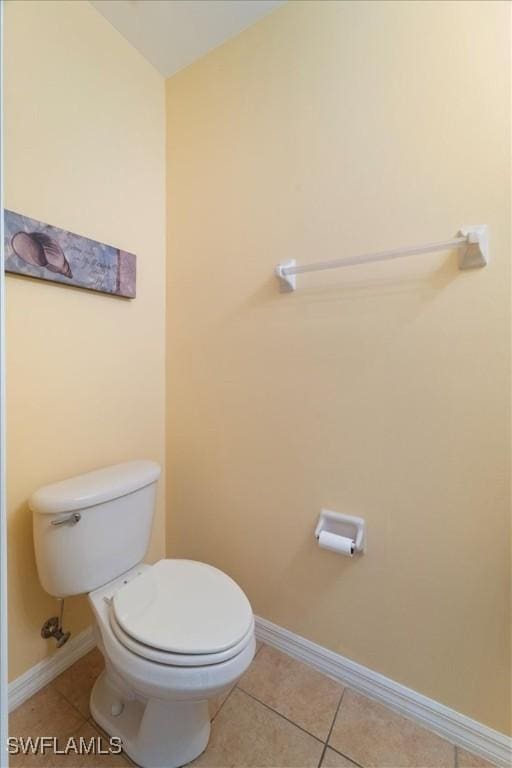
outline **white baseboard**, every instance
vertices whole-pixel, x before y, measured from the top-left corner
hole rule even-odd
[[[266,620],[256,616],[256,635],[258,639],[281,650],[332,678],[382,703],[406,717],[435,732],[452,743],[484,758],[493,764],[509,768],[512,763],[512,738],[490,728],[444,705],[342,656]]]
[[[10,683],[8,687],[8,698],[9,710],[10,712],[36,693],[89,651],[96,645],[92,627],[89,627],[71,639],[60,649],[56,650],[54,654],[42,660]]]

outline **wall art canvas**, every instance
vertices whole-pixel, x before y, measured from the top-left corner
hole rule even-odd
[[[35,220],[5,209],[5,271],[20,275],[47,280],[128,298],[136,298],[136,255],[116,248]]]

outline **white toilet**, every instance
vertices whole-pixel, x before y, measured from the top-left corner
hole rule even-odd
[[[96,622],[97,641],[107,665],[93,688],[90,705],[93,718],[109,735],[121,737],[126,753],[139,765],[149,768],[176,768],[194,759],[207,747],[210,725],[207,700],[233,685],[250,665],[255,649],[253,613],[246,595],[230,577],[210,565],[188,560],[162,560],[153,565],[141,563],[149,544],[160,466],[150,461],[135,461],[109,467],[47,486],[34,493],[29,502],[33,515],[36,558],[40,582],[48,593],[60,598],[87,592]]]

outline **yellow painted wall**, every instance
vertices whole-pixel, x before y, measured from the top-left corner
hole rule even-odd
[[[256,613],[339,652],[499,730],[510,733],[510,509],[509,505],[510,119],[509,3],[501,2],[358,2],[292,2],[168,81],[168,328],[167,348],[168,552],[211,562],[229,572],[247,591]],[[309,262],[453,236],[463,223],[488,223],[492,235],[492,263],[483,271],[460,273],[453,252],[302,277],[295,295],[279,295],[273,273],[275,263],[292,257]],[[316,548],[312,532],[321,506],[366,517],[369,552],[352,562]]]
[[[7,277],[7,367],[10,665],[13,678],[53,651],[53,645],[38,636],[43,621],[55,612],[56,603],[39,586],[33,554],[31,519],[26,500],[38,486],[107,464],[144,456],[164,464],[164,429],[165,115],[163,78],[86,2],[7,2],[5,20],[5,207],[135,253],[138,260],[137,299],[130,301],[24,278]],[[67,600],[65,627],[76,633],[91,622],[85,598]],[[164,485],[162,481],[150,559],[164,555]]]

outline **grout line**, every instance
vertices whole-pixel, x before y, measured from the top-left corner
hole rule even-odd
[[[83,714],[69,698],[65,694],[61,692],[57,686],[57,682],[61,676],[69,670],[72,670],[81,660],[85,658],[87,654],[84,656],[79,658],[71,665],[51,681],[47,686],[50,686],[78,713],[85,722],[89,721],[91,719],[90,714],[84,716]],[[94,679],[93,683],[91,686],[91,691],[94,684],[101,673],[106,669],[104,665],[103,668]],[[90,690],[89,693],[88,702],[90,698]]]
[[[238,690],[263,706],[299,729],[322,744],[325,743],[319,737],[313,734],[287,717],[264,702],[237,685],[235,686]]]
[[[257,641],[260,643],[260,647],[258,648],[257,649],[254,655],[253,660],[257,657],[260,652],[265,646],[265,644],[261,641]]]
[[[92,714],[87,720],[87,721],[93,728],[99,732],[101,736],[105,736],[106,738],[110,738],[110,735],[93,719]]]
[[[458,768],[458,748],[455,744],[454,747],[454,768]]]
[[[212,723],[217,717],[227,701],[237,686],[237,684],[234,684],[229,691],[227,695],[212,718],[210,722]],[[260,647],[256,649],[253,659],[251,663],[253,662],[264,646],[264,644],[260,641]]]
[[[347,760],[355,766],[359,768],[364,768],[366,767],[358,763],[352,758],[336,749],[330,745],[329,745],[328,749],[330,749]]]
[[[65,695],[54,685],[55,681],[48,684],[48,687],[52,686],[55,693],[57,693],[63,700],[81,719],[80,727],[86,723],[89,719],[89,717],[85,715],[71,702],[69,698]],[[31,697],[26,701],[30,701],[33,697]],[[58,678],[54,679],[57,680]]]
[[[345,693],[346,688],[343,688],[342,692],[335,711],[323,748],[318,765],[318,768],[322,765],[322,763],[328,744],[340,707]]]
[[[90,725],[99,733],[100,737],[108,741],[111,737],[91,716],[85,721]],[[127,763],[135,768],[140,768],[129,756],[125,751],[123,746],[122,752],[122,756]]]
[[[220,712],[236,687],[234,684],[231,688],[223,701],[216,712],[212,717],[210,722],[213,722],[217,717]]]
[[[227,695],[212,718],[210,722],[213,723],[226,703],[237,686],[237,684],[232,686]],[[260,641],[260,647],[256,651],[253,658],[253,662],[265,645]]]
[[[89,717],[83,714],[66,696],[59,691],[57,691],[62,698],[68,706],[70,706],[80,717],[82,721],[81,725],[88,721]]]

